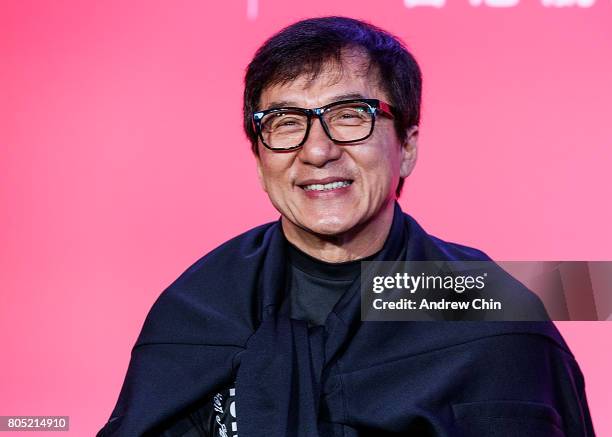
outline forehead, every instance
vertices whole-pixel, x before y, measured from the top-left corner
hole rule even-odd
[[[341,58],[341,62],[328,61],[323,64],[316,75],[305,73],[290,81],[273,84],[263,89],[260,99],[259,109],[265,109],[273,107],[292,106],[309,108],[323,106],[334,101],[351,98],[376,98],[389,101],[388,97],[380,85],[379,75],[376,68],[370,68],[370,61],[365,55],[357,53],[344,53]]]

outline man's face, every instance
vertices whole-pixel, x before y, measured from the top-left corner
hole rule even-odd
[[[326,136],[319,120],[314,119],[308,138],[301,148],[295,151],[279,153],[269,150],[259,143],[257,163],[260,180],[272,203],[281,214],[284,228],[298,228],[323,236],[341,235],[379,220],[384,212],[393,207],[395,192],[400,176],[406,178],[412,169],[416,156],[416,128],[410,131],[406,144],[401,144],[391,118],[378,114],[372,135],[361,142],[341,145],[335,143]],[[259,108],[264,110],[282,101],[284,106],[315,108],[352,96],[379,99],[389,103],[389,97],[379,86],[375,77],[366,73],[362,56],[344,57],[342,74],[330,63],[313,82],[306,77],[299,77],[291,82],[266,88],[262,93]],[[312,189],[313,184],[325,184],[333,181],[350,183],[350,185],[322,191]]]

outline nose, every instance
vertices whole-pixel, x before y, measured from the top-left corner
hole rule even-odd
[[[315,117],[313,120],[308,137],[300,150],[298,155],[300,160],[304,163],[318,167],[322,167],[327,163],[339,159],[343,152],[341,146],[333,142],[327,135],[319,119]]]

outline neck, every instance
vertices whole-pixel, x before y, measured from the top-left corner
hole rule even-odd
[[[323,261],[336,263],[349,261],[367,257],[379,251],[383,246],[390,231],[393,219],[395,200],[390,200],[373,219],[358,225],[345,233],[334,235],[325,235],[317,234],[297,226],[292,223],[283,216],[281,222],[284,234],[288,241],[302,251],[313,257]]]

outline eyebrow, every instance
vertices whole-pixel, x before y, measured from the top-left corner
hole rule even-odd
[[[328,100],[328,104],[337,101],[355,99],[362,99],[367,98],[360,93],[356,92],[346,93],[332,96]],[[295,101],[287,100],[282,100],[280,101],[275,101],[270,103],[266,109],[277,109],[287,107],[301,107]]]

